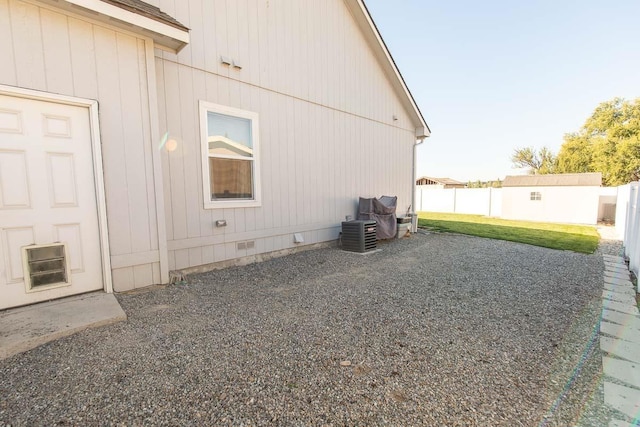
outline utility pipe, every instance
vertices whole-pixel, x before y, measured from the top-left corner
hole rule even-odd
[[[411,233],[417,233],[417,226],[418,222],[417,217],[416,200],[417,162],[417,146],[423,143],[426,136],[417,138],[413,146],[413,154],[412,177],[413,178],[411,187],[412,191],[412,201],[411,208],[414,212],[411,212],[412,216],[411,225]]]

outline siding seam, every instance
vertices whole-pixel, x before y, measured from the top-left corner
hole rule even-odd
[[[334,107],[321,103],[302,98],[291,94],[268,88],[235,78],[200,68],[180,63],[180,62],[169,59],[157,57],[163,61],[170,62],[180,67],[184,67],[210,74],[233,81],[280,95],[286,96],[298,100],[317,106],[325,108],[348,115],[384,125],[391,128],[409,132],[413,134],[416,129],[406,129],[381,121]]]
[[[233,244],[237,242],[272,238],[282,236],[286,236],[298,232],[302,233],[326,230],[341,229],[341,222],[335,223],[310,224],[299,226],[287,226],[261,230],[257,232],[242,232],[231,235],[217,235],[175,240],[168,242],[168,251],[176,251],[207,246],[218,245]]]

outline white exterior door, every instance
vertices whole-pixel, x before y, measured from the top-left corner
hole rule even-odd
[[[0,309],[8,308],[95,290],[103,289],[102,259],[94,176],[90,119],[88,108],[10,96],[0,95]]]

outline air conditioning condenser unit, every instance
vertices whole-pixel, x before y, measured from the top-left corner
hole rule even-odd
[[[342,234],[341,241],[343,250],[362,253],[375,250],[377,246],[376,227],[376,221],[370,220],[354,220],[350,221],[342,222]]]

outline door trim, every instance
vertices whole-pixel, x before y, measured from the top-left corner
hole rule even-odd
[[[87,108],[89,112],[94,178],[98,219],[98,224],[100,240],[102,270],[104,289],[105,293],[112,293],[113,289],[108,236],[107,214],[104,184],[104,180],[98,110],[98,102],[93,100],[45,92],[0,84],[0,95],[30,99]]]

